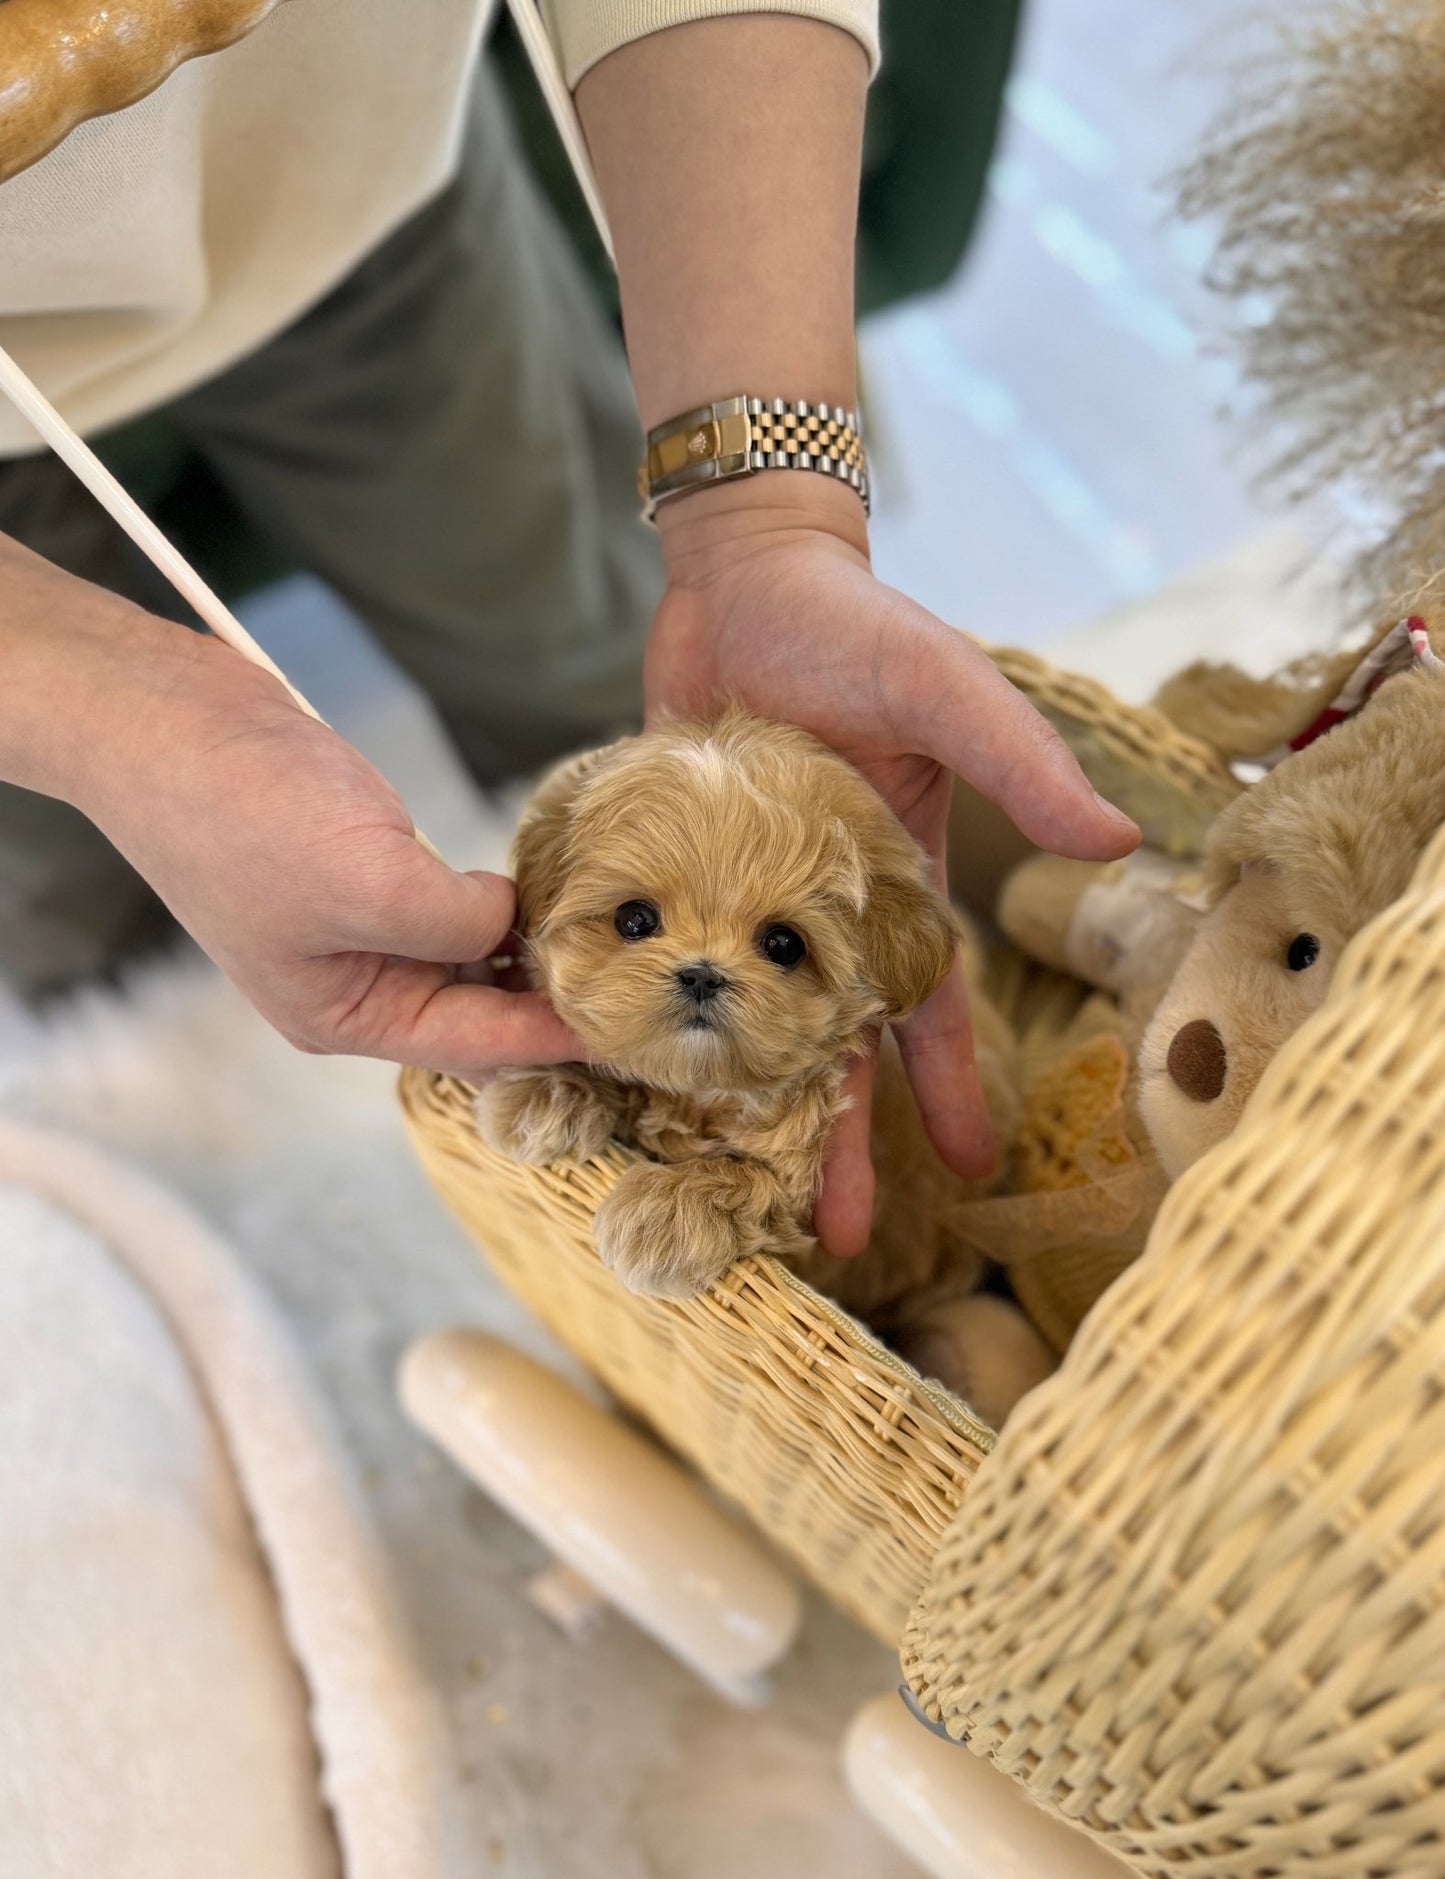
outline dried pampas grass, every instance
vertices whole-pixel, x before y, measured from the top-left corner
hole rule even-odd
[[[1277,442],[1269,480],[1296,497],[1351,487],[1382,515],[1383,534],[1362,556],[1358,571],[1378,598],[1416,599],[1445,561],[1445,0],[1341,0],[1341,4],[1292,11],[1275,29],[1271,49],[1251,58],[1197,156],[1178,180],[1178,202],[1185,216],[1217,218],[1222,227],[1208,282],[1234,301],[1233,347]]]

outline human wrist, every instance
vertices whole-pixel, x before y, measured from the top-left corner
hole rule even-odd
[[[750,555],[825,537],[866,565],[869,559],[868,518],[855,490],[806,470],[771,469],[675,497],[660,505],[655,516],[668,583],[676,587],[701,586]]]
[[[124,723],[123,678],[149,636],[149,616],[119,597],[64,573],[9,539],[0,536],[0,642],[6,681],[0,707],[0,777],[6,782],[72,802],[90,772],[104,762],[112,723]]]
[[[216,641],[147,612],[119,596],[67,574],[5,537],[0,537],[0,660],[6,676],[0,699],[0,780],[69,802],[102,825],[120,799],[172,773],[180,753],[219,713],[205,702],[252,669]]]
[[[857,379],[853,319],[857,198],[868,68],[862,48],[850,35],[818,20],[757,13],[691,21],[638,39],[603,60],[584,77],[576,95],[615,242],[629,359],[644,431],[707,401],[739,393],[853,405]],[[697,110],[697,100],[728,99],[727,110]],[[806,113],[806,134],[798,129],[798,107]]]

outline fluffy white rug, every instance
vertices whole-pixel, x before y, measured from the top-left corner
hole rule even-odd
[[[467,1879],[474,1841],[440,1705],[416,1659],[356,1477],[339,1452],[325,1409],[275,1310],[223,1240],[166,1190],[77,1136],[0,1118],[0,1661],[0,1872],[57,1879],[226,1879],[240,1871],[281,1879]]]
[[[837,1879],[900,1879],[911,1870],[850,1807],[838,1771],[838,1742],[856,1706],[894,1678],[892,1657],[815,1599],[799,1646],[781,1673],[775,1706],[762,1718],[730,1710],[621,1619],[609,1616],[583,1644],[570,1643],[530,1606],[523,1588],[541,1558],[533,1542],[431,1451],[402,1419],[392,1386],[397,1360],[412,1335],[452,1322],[486,1326],[566,1369],[569,1363],[495,1282],[429,1191],[404,1138],[386,1066],[297,1056],[200,959],[180,957],[139,973],[121,997],[86,992],[41,1031],[8,1014],[4,1101],[8,1110],[78,1130],[158,1175],[225,1233],[278,1304],[311,1362],[363,1479],[434,1684],[446,1704],[469,1786],[477,1873],[585,1879],[788,1879],[806,1866]]]

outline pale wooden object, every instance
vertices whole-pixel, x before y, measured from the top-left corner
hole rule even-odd
[[[1077,1830],[1036,1806],[1017,1785],[955,1745],[922,1729],[893,1690],[874,1699],[856,1715],[844,1742],[844,1771],[855,1802],[933,1879],[1129,1879],[1130,1869]]]
[[[0,5],[0,183],[47,155],[81,122],[124,108],[154,91],[182,62],[220,49],[244,37],[272,11],[279,0],[99,0],[4,0]]]
[[[697,1482],[656,1446],[583,1397],[553,1372],[505,1343],[480,1331],[460,1329],[431,1334],[410,1347],[400,1373],[400,1397],[411,1419],[570,1569],[571,1579],[545,1581],[542,1602],[563,1623],[585,1607],[586,1588],[593,1588],[732,1700],[751,1702],[766,1689],[761,1677],[791,1646],[802,1614],[798,1589],[756,1543],[708,1499]]]

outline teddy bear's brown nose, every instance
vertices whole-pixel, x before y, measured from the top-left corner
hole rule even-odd
[[[1174,1035],[1167,1054],[1166,1065],[1169,1074],[1182,1093],[1196,1102],[1207,1103],[1217,1099],[1224,1089],[1227,1069],[1227,1053],[1221,1034],[1213,1023],[1205,1018],[1185,1023]]]

